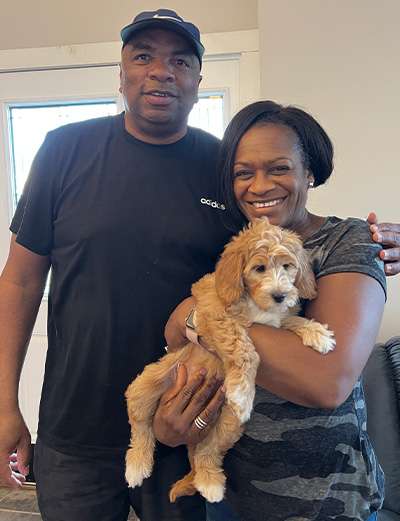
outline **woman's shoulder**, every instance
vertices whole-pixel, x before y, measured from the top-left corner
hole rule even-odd
[[[342,239],[344,235],[351,237],[359,236],[367,238],[371,243],[373,242],[371,236],[368,223],[364,220],[354,217],[342,218],[335,216],[328,216],[325,220],[321,227],[304,242],[305,247],[313,247],[316,243],[320,243],[330,238],[330,242]]]
[[[344,219],[333,216],[327,218],[319,230],[306,240],[304,244],[309,253],[314,272],[317,278],[325,275],[342,272],[356,272],[365,274],[377,279],[385,291],[386,285],[383,264],[379,257],[381,246],[372,239],[367,221],[352,217]]]
[[[304,247],[312,252],[316,252],[322,250],[326,253],[332,253],[338,250],[343,251],[354,251],[354,247],[361,250],[373,250],[377,255],[382,246],[373,241],[369,228],[369,224],[364,220],[352,217],[346,218],[341,218],[334,216],[329,216],[318,230],[304,241]]]

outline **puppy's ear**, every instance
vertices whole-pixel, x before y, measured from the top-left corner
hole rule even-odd
[[[244,291],[243,276],[243,272],[245,265],[245,257],[236,246],[235,244],[229,244],[225,250],[216,266],[215,275],[215,283],[217,295],[224,305],[226,308],[239,301]]]
[[[306,250],[302,246],[298,249],[297,256],[298,261],[299,265],[299,268],[295,282],[295,285],[298,289],[300,298],[311,300],[315,298],[317,295],[315,277],[313,272],[311,266],[308,254]]]
[[[317,294],[314,274],[312,270],[308,253],[304,248],[300,237],[294,232],[286,230],[283,230],[284,242],[287,247],[297,260],[298,266],[298,272],[296,277],[295,284],[298,290],[300,299],[301,298],[310,300],[315,298]]]

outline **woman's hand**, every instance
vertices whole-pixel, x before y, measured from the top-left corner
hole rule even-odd
[[[374,241],[382,244],[384,248],[380,253],[380,258],[384,261],[385,265],[384,266],[386,275],[390,276],[400,273],[400,224],[388,223],[378,223],[376,213],[372,212],[368,215],[367,220],[370,225],[370,230]]]
[[[170,316],[165,328],[164,333],[168,348],[169,351],[174,351],[188,343],[185,331],[186,331],[186,326],[185,321],[191,310],[195,305],[195,299],[192,297],[188,297],[177,306]]]
[[[197,444],[206,437],[210,429],[219,416],[221,408],[225,400],[225,390],[221,381],[214,378],[206,380],[206,370],[197,371],[188,380],[186,367],[182,365],[178,368],[175,384],[162,396],[153,421],[153,428],[157,440],[166,445],[173,447],[183,444]],[[207,424],[204,428],[199,428],[193,421],[200,416],[200,425]]]

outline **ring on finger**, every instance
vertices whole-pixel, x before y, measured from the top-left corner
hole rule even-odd
[[[208,425],[199,415],[194,419],[194,423],[195,425],[199,430],[203,430],[204,428],[208,426]]]

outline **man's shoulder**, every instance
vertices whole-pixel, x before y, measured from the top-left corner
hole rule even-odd
[[[106,134],[112,131],[116,126],[118,121],[121,117],[121,114],[114,116],[108,116],[90,119],[82,121],[70,123],[61,126],[49,132],[48,137],[56,139],[67,139],[69,138],[75,140],[80,139],[85,136],[92,137],[97,137],[101,134]]]
[[[189,126],[188,129],[192,136],[198,141],[206,144],[209,146],[213,146],[217,149],[219,149],[221,140],[214,135],[202,129],[195,127],[193,127]]]

